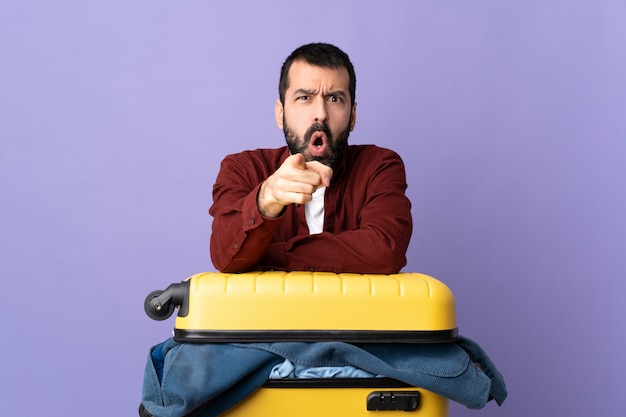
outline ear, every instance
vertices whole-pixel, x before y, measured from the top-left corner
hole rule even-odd
[[[279,129],[284,130],[283,122],[284,112],[284,108],[279,98],[276,100],[275,109],[275,117],[277,125]]]
[[[350,127],[350,131],[353,131],[356,121],[356,113],[357,103],[355,102],[352,107],[351,114],[351,120]]]

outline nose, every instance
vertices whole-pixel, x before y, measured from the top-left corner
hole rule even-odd
[[[327,115],[326,100],[320,99],[321,100],[316,100],[316,104],[314,107],[314,116],[315,122],[326,122],[327,118]]]

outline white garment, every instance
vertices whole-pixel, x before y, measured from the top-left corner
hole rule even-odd
[[[317,234],[323,232],[324,212],[324,199],[325,187],[320,187],[315,191],[311,202],[305,204],[305,215],[310,234]]]

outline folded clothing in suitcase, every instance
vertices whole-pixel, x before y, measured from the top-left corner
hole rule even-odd
[[[433,277],[416,273],[381,275],[344,274],[272,271],[231,274],[211,272],[197,274],[180,283],[173,284],[164,291],[155,291],[147,297],[144,306],[148,316],[158,320],[166,319],[178,308],[173,338],[178,342],[193,343],[314,342],[344,342],[358,344],[378,343],[423,344],[452,342],[458,339],[454,298],[449,288]],[[384,416],[416,410],[421,417],[448,416],[448,399],[421,388],[410,386],[388,378],[369,378],[358,380],[325,379],[311,380],[272,380],[250,397],[225,413],[228,417],[297,415],[301,417],[325,415],[352,416],[370,415],[376,410],[386,410]],[[204,406],[187,416],[215,415]]]
[[[179,307],[175,328],[175,340],[189,342],[321,341],[366,342],[388,342],[429,343],[454,341],[457,336],[454,298],[449,288],[433,277],[416,273],[404,273],[388,275],[370,275],[272,271],[229,274],[208,272],[194,275],[181,283],[174,284],[164,291],[155,291],[146,298],[145,307],[147,313],[154,319],[165,319],[172,314],[175,306]]]

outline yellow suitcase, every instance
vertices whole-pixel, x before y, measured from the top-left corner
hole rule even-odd
[[[363,416],[382,417],[392,416],[419,417],[448,417],[449,400],[432,392],[416,387],[410,387],[387,378],[372,378],[346,381],[324,380],[319,381],[298,379],[289,381],[276,380],[270,382],[250,397],[222,415],[228,417],[359,417]]]
[[[430,276],[416,273],[404,273],[388,275],[345,274],[271,271],[230,274],[211,272],[197,274],[180,283],[173,284],[164,291],[154,291],[146,298],[144,308],[152,319],[161,320],[169,318],[177,307],[174,337],[177,341],[193,343],[296,341],[338,341],[350,343],[434,343],[455,341],[458,335],[453,294],[445,284]],[[272,380],[248,399],[225,413],[228,417],[251,416],[257,417],[360,416],[380,415],[391,416],[413,411],[416,417],[442,417],[448,415],[448,399],[418,387],[412,387],[387,378],[334,379],[298,379]]]

